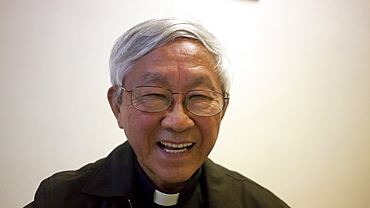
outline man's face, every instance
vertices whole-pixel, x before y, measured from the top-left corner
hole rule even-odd
[[[122,92],[122,105],[117,105],[112,95],[116,89],[112,87],[108,94],[113,111],[117,119],[119,127],[124,129],[126,136],[136,155],[140,165],[152,181],[163,191],[178,191],[182,183],[188,180],[203,163],[214,146],[218,135],[220,124],[225,110],[220,114],[208,117],[197,116],[187,112],[183,105],[183,95],[179,94],[173,95],[174,102],[167,110],[157,113],[149,113],[136,110],[131,103],[131,94],[127,92]],[[150,52],[136,62],[132,69],[127,75],[123,82],[126,89],[130,90],[138,86],[158,86],[170,89],[173,92],[185,92],[196,89],[222,92],[221,85],[218,76],[214,70],[214,60],[211,54],[206,50],[202,44],[190,39],[178,39],[173,42]],[[180,145],[188,145],[192,145],[187,150],[179,153],[172,153],[166,150],[175,148],[169,146]]]

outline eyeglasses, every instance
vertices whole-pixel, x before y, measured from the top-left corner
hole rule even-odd
[[[176,94],[180,94],[184,95],[183,102],[185,108],[191,113],[198,116],[213,116],[219,114],[226,106],[226,101],[230,97],[224,97],[221,93],[209,90],[191,90],[184,93],[174,93],[170,90],[165,88],[154,86],[140,86],[136,87],[131,90],[128,90],[120,85],[119,87],[123,90],[127,92],[131,93],[131,102],[134,108],[140,111],[145,112],[154,113],[161,112],[166,110],[172,105],[173,101],[172,95]]]

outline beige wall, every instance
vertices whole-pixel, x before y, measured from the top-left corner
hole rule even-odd
[[[0,207],[19,207],[31,201],[37,187],[42,179],[60,170],[74,169],[105,156],[117,145],[125,140],[123,133],[117,127],[106,100],[106,91],[109,87],[108,64],[109,52],[114,40],[124,31],[138,22],[149,18],[174,14],[196,17],[223,42],[229,53],[235,69],[235,75],[231,103],[223,123],[218,143],[210,157],[214,160],[255,180],[280,196],[293,207],[312,208],[370,207],[370,0],[340,0],[336,1],[320,0],[263,0],[259,1],[237,0],[200,0],[62,1],[22,1],[0,0],[0,152]]]

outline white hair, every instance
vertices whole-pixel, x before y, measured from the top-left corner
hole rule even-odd
[[[209,33],[199,22],[188,20],[182,20],[175,18],[160,18],[146,21],[138,24],[124,33],[124,34],[117,39],[112,49],[109,63],[111,80],[112,85],[123,85],[124,78],[131,69],[135,61],[139,59],[151,51],[173,41],[177,38],[188,38],[196,40],[202,43],[207,50],[211,53],[214,58],[216,65],[215,71],[218,73],[224,95],[228,95],[229,93],[231,83],[230,68],[230,64],[223,47],[213,34]],[[119,88],[116,95],[120,104],[120,96],[121,92]]]

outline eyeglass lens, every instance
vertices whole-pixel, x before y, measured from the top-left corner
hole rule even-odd
[[[165,110],[171,105],[172,99],[172,94],[180,94],[178,93],[173,93],[169,90],[164,88],[158,87],[137,87],[132,90],[132,103],[135,108],[141,111],[148,112],[160,112]],[[221,93],[205,90],[192,90],[185,93],[185,100],[184,104],[188,111],[196,115],[205,116],[210,116],[215,115],[219,113],[223,110],[224,106],[224,99]]]

